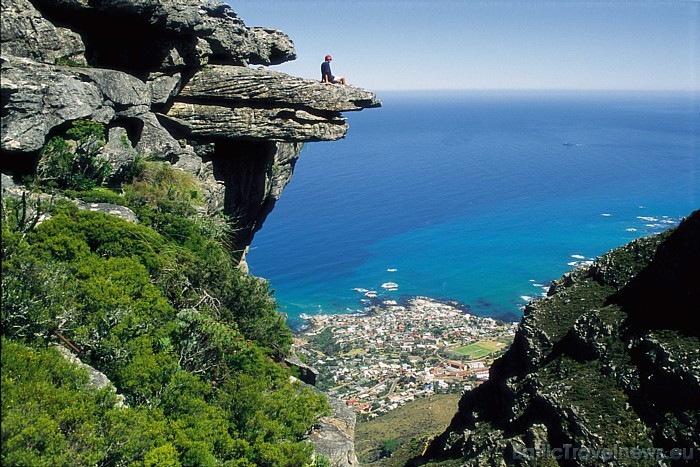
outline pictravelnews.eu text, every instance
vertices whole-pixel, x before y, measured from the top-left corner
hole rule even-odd
[[[690,460],[694,459],[697,451],[694,447],[673,448],[667,451],[661,448],[627,447],[616,446],[612,447],[576,447],[571,444],[565,444],[560,447],[555,447],[545,444],[533,448],[519,447],[513,447],[513,460],[536,459],[575,460],[600,460],[604,461],[625,459],[638,460]]]

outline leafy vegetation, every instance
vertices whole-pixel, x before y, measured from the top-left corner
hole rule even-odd
[[[87,64],[77,60],[65,57],[60,57],[55,60],[55,64],[59,66],[78,67],[91,68],[91,66]]]
[[[65,136],[55,136],[43,147],[37,171],[37,176],[39,184],[54,188],[83,190],[92,188],[100,185],[106,181],[112,171],[112,166],[100,153],[105,143],[105,130],[103,125],[88,119],[80,119],[75,121],[70,129],[65,132]]]
[[[138,225],[104,213],[81,211],[66,199],[46,204],[33,217],[44,221],[27,222],[18,206],[29,201],[3,199],[2,226],[2,465],[177,465],[288,466],[313,465],[312,447],[302,439],[318,417],[329,410],[325,398],[291,380],[289,371],[277,361],[290,350],[291,332],[278,312],[267,283],[238,271],[227,247],[226,219],[203,220],[197,209],[201,201],[194,181],[166,164],[144,163],[121,194],[92,186],[85,180],[100,180],[85,172],[72,182],[64,169],[66,156],[97,158],[94,148],[100,145],[91,125],[74,126],[73,138],[87,134],[92,146],[70,152],[63,143],[48,143],[42,178],[56,187],[71,188],[70,196],[116,201],[132,208],[142,221]],[[97,390],[89,384],[87,372],[66,361],[53,347],[67,343],[79,351],[79,359],[105,374],[125,399],[126,407],[120,406],[110,389]]]

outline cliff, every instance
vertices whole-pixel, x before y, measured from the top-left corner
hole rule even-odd
[[[196,175],[206,198],[208,213],[224,212],[232,221],[232,245],[244,265],[245,251],[291,177],[304,142],[342,139],[349,128],[341,112],[381,106],[374,93],[350,86],[327,86],[264,68],[296,58],[292,41],[283,33],[273,29],[247,27],[226,3],[194,0],[102,0],[94,3],[80,0],[2,0],[2,171],[18,180],[36,170],[39,152],[47,141],[77,119],[88,118],[105,125],[110,134],[104,154],[118,170],[137,155],[163,161]]]
[[[200,215],[212,218],[222,213],[229,224],[227,243],[240,269],[246,271],[245,254],[253,238],[289,182],[304,143],[343,139],[349,129],[343,113],[382,105],[373,93],[351,86],[326,86],[319,82],[291,76],[266,68],[297,58],[292,41],[284,33],[270,28],[248,27],[227,4],[205,0],[2,0],[2,43],[1,160],[3,195],[22,197],[28,190],[23,181],[36,175],[42,150],[54,136],[64,135],[75,122],[86,119],[102,124],[108,136],[99,156],[113,167],[111,184],[137,160],[168,162],[173,168],[194,175],[198,193],[204,200]],[[352,441],[355,415],[334,407],[335,417],[324,417],[308,436],[334,465],[355,465],[356,461]],[[101,210],[134,222],[138,220],[128,208],[106,203],[86,203],[76,200],[81,209]],[[40,195],[38,203],[45,203],[49,196]]]
[[[554,283],[545,298],[533,301],[526,309],[511,349],[492,366],[488,382],[464,394],[449,428],[429,445],[423,457],[414,459],[413,464],[438,463],[442,465],[660,465],[693,463],[700,455],[700,333],[697,317],[700,282],[696,269],[700,261],[700,211],[694,212],[673,231],[664,235],[640,239],[600,257],[592,266],[573,270]]]

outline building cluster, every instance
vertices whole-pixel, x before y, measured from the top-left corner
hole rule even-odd
[[[517,323],[506,323],[469,314],[457,304],[441,302],[423,297],[415,297],[401,304],[391,300],[379,302],[365,313],[308,316],[310,327],[295,339],[295,349],[298,355],[319,371],[319,385],[330,394],[343,400],[360,414],[373,417],[386,412],[414,399],[437,393],[460,392],[473,387],[488,378],[489,367],[494,358],[506,350],[517,328]],[[473,343],[483,343],[487,355],[470,355],[459,350]]]

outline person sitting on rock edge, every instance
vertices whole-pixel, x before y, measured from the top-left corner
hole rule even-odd
[[[327,85],[332,84],[345,84],[345,78],[341,76],[336,77],[332,75],[330,64],[332,60],[332,55],[325,55],[325,61],[321,65],[322,82]]]

